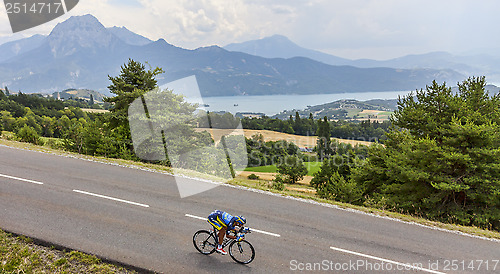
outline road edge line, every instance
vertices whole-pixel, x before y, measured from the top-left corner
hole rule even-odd
[[[39,185],[44,185],[44,183],[32,180],[26,179],[21,178],[8,175],[0,174],[0,177],[2,177],[15,180],[26,182]]]
[[[86,195],[97,197],[101,198],[115,201],[129,204],[143,207],[147,208],[151,207],[148,205],[126,200],[121,199],[94,193],[74,189],[73,192],[74,192]]]

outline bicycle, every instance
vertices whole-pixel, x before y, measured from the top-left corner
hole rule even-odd
[[[222,245],[224,249],[224,247],[228,246],[228,252],[232,259],[238,263],[243,264],[249,264],[254,260],[255,256],[255,252],[254,248],[251,243],[244,239],[239,241],[235,239],[230,239],[225,237]],[[217,231],[213,229],[207,230],[200,230],[196,232],[193,236],[193,243],[196,249],[201,253],[205,255],[209,255],[215,252],[216,248],[218,244],[218,238]],[[249,229],[247,232],[242,232],[241,228],[239,232],[231,232],[236,236],[243,236],[247,233],[251,233]]]

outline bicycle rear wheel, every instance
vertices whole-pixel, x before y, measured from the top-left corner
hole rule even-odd
[[[207,255],[211,254],[215,251],[217,243],[217,242],[215,238],[211,232],[204,230],[200,230],[195,233],[193,237],[193,243],[196,249],[201,253]]]
[[[247,264],[253,261],[255,257],[255,251],[252,245],[248,241],[244,240],[240,242],[234,241],[230,244],[229,249],[229,253],[232,259],[239,263],[243,264]]]

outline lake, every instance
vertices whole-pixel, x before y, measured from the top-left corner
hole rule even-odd
[[[344,99],[355,99],[360,101],[364,101],[372,99],[396,99],[400,96],[408,95],[411,91],[392,91],[388,92],[374,92],[352,93],[328,94],[306,95],[280,95],[258,96],[235,96],[213,97],[204,97],[202,102],[199,100],[191,100],[187,98],[189,102],[209,105],[209,107],[204,107],[205,110],[213,112],[218,111],[226,111],[234,114],[238,112],[243,112],[264,113],[269,116],[282,112],[284,110],[291,110],[295,109],[300,110],[304,109],[310,106],[318,105]]]

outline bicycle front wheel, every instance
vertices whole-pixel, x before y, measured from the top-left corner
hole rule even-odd
[[[243,264],[247,264],[253,261],[255,257],[255,251],[252,245],[248,241],[244,240],[240,242],[234,241],[230,244],[229,249],[229,253],[232,259],[239,263]]]
[[[195,233],[193,237],[193,243],[196,249],[201,253],[207,255],[211,254],[215,251],[217,243],[215,238],[211,232],[204,230],[200,230]]]

